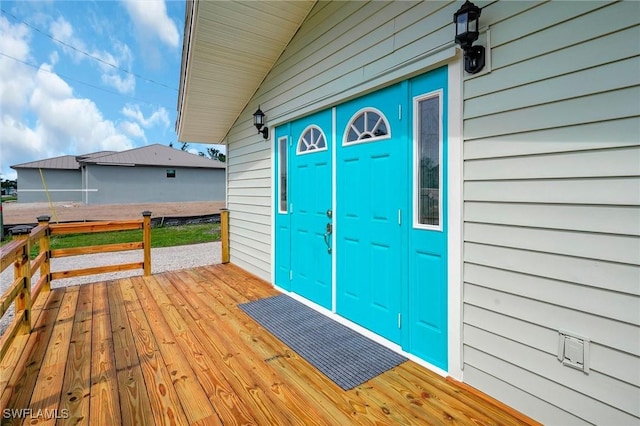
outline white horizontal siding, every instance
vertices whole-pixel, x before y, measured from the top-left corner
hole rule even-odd
[[[609,92],[599,93],[578,98],[557,100],[556,102],[528,107],[465,120],[464,129],[466,139],[482,138],[500,134],[520,133],[529,131],[602,121],[613,120],[626,117],[636,117],[640,112],[640,88],[636,86]],[[499,133],[495,133],[497,129],[501,129]]]
[[[640,268],[637,266],[577,257],[568,256],[489,245],[466,242],[464,246],[464,258],[465,262],[489,266],[501,269],[535,275],[572,283],[599,288],[604,288],[635,295],[640,294]]]
[[[490,74],[483,75],[483,79],[472,79],[465,82],[465,98],[469,100],[478,96],[520,86],[558,76],[565,75],[633,57],[637,56],[637,47],[628,40],[640,39],[640,25],[632,27],[597,38],[585,40],[579,44],[560,49],[554,49],[554,45],[549,45],[549,51],[542,55],[530,58],[525,61],[514,63],[507,67],[492,70]],[[496,35],[492,28],[492,44]]]
[[[640,236],[640,206],[624,206],[556,204],[510,203],[476,202],[467,201],[464,205],[464,221],[469,222],[515,226],[592,232],[598,233]]]
[[[509,42],[492,49],[492,67],[499,68],[544,54],[550,51],[577,45],[586,41],[624,29],[638,25],[637,17],[640,13],[640,4],[634,0],[621,3],[613,3],[603,6],[606,2],[567,2],[557,1],[529,10],[522,18],[518,25],[510,26],[508,20],[492,28],[492,40],[503,38]],[[532,14],[543,15],[549,18],[544,21],[534,18]],[[594,8],[591,13],[579,14]]]
[[[468,222],[464,226],[465,236],[465,241],[537,252],[597,260],[602,260],[624,264],[640,266],[640,244],[637,236],[602,234],[571,231],[542,229],[532,227],[510,226],[491,224],[474,223]]]
[[[495,158],[533,154],[542,154],[599,149],[608,149],[627,146],[637,147],[639,127],[637,116],[623,119],[618,119],[604,122],[584,123],[572,126],[534,131],[516,134],[491,136],[486,138],[466,141],[465,145],[464,156],[466,160],[485,158]]]
[[[559,425],[566,426],[583,425],[586,423],[578,417],[572,415],[554,405],[550,404],[542,399],[534,397],[529,393],[522,390],[528,386],[522,386],[523,380],[514,380],[513,383],[505,382],[497,377],[485,371],[493,369],[485,367],[479,369],[468,363],[465,368],[465,381],[472,383],[482,383],[484,391],[501,401],[510,401],[511,406],[519,408],[522,412],[529,413],[536,413],[536,419],[543,424],[550,425]],[[506,373],[515,375],[522,370],[507,363]],[[544,380],[530,382],[529,386],[533,386],[540,387]],[[555,398],[560,398],[564,395],[555,395]],[[468,349],[464,352],[471,357]]]
[[[465,181],[464,186],[465,200],[475,201],[550,203],[636,206],[640,203],[640,181],[634,177],[625,177],[623,178],[596,178],[521,180],[487,180]]]
[[[557,341],[558,335],[556,330],[545,326],[506,315],[467,303],[464,311],[465,321],[469,324],[474,324],[479,327],[483,325],[490,325],[493,333],[542,351],[555,357],[558,349]],[[640,365],[636,364],[635,368],[630,369],[626,367],[634,363],[634,355],[599,344],[593,343],[590,346],[590,368],[602,374],[635,386],[640,386]]]
[[[465,117],[469,118],[519,109],[535,105],[547,104],[562,99],[578,98],[592,94],[594,89],[589,83],[595,81],[601,82],[596,89],[602,92],[607,92],[634,86],[637,82],[638,70],[640,70],[640,57],[633,57],[619,61],[562,75],[555,77],[484,95],[467,100],[464,105]]]
[[[491,29],[491,72],[464,80],[464,234],[463,343],[464,381],[548,424],[634,424],[640,422],[640,221],[640,45],[629,40],[640,40],[640,2],[554,2],[513,5],[501,1],[487,4],[480,20]],[[558,329],[590,338],[591,370],[588,375],[564,366],[557,360]]]
[[[637,423],[637,392],[631,392],[618,382],[612,381],[596,372],[584,379],[585,375],[577,371],[562,366],[555,357],[536,350],[528,349],[522,345],[491,333],[486,333],[472,327],[466,326],[464,332],[465,338],[471,343],[464,348],[465,357],[470,365],[477,367],[482,365],[487,373],[495,375],[509,374],[510,384],[526,388],[535,385],[534,395],[552,405],[558,406],[567,405],[574,407],[567,412],[586,421],[601,425],[631,425]],[[584,394],[584,387],[588,387],[595,395]],[[590,380],[588,386],[580,386],[579,382]],[[549,424],[557,424],[555,419],[549,419]],[[622,410],[614,408],[621,405]],[[594,381],[598,386],[592,386]]]
[[[469,160],[465,162],[464,178],[469,181],[481,179],[485,180],[518,179],[576,178],[640,176],[640,145],[622,148],[594,150],[575,152],[557,153],[487,159]],[[572,167],[567,167],[568,163]]]

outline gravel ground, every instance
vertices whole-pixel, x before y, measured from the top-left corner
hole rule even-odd
[[[152,274],[169,271],[192,268],[220,263],[221,259],[221,242],[216,242],[191,245],[161,248],[152,248],[151,255]],[[125,263],[138,262],[142,260],[143,256],[142,250],[134,250],[127,252],[74,256],[62,258],[51,259],[51,271],[59,271]],[[142,270],[132,270],[128,271],[61,279],[52,282],[52,288],[57,288],[82,284],[122,278],[131,276],[142,275]],[[13,283],[13,267],[8,267],[0,276],[0,295]],[[0,320],[0,336],[13,319],[13,305],[8,312]],[[40,277],[37,271],[33,278],[33,284]]]

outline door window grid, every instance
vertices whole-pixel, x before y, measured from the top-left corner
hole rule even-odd
[[[345,130],[344,140],[343,145],[374,141],[374,140],[387,139],[391,137],[391,130],[388,121],[382,112],[374,108],[366,108],[355,113]]]
[[[324,133],[319,127],[315,125],[311,125],[306,128],[303,132],[298,142],[297,149],[297,154],[302,154],[314,152],[323,151],[327,149],[326,139]]]
[[[440,196],[442,192],[442,157],[443,153],[442,126],[442,98],[441,90],[414,98],[414,227],[419,228],[437,230],[442,230],[442,200]]]
[[[279,213],[287,213],[288,209],[287,184],[288,174],[287,154],[288,150],[288,137],[285,136],[278,139],[279,171]]]

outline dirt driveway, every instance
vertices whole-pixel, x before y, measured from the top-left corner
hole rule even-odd
[[[37,222],[37,217],[43,215],[51,216],[51,223],[73,221],[114,220],[137,219],[142,217],[141,213],[146,210],[151,211],[153,217],[174,217],[197,216],[219,213],[220,209],[226,206],[224,202],[209,201],[211,202],[186,202],[164,203],[112,204],[87,205],[75,202],[56,202],[51,206],[47,203],[28,203],[6,202],[2,204],[3,219],[4,225],[32,224]]]

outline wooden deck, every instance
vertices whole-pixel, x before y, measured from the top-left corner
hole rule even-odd
[[[487,402],[477,395],[409,361],[349,391],[344,391],[261,327],[236,306],[240,303],[277,294],[271,286],[232,265],[217,265],[195,269],[52,290],[38,299],[33,311],[34,331],[29,335],[18,338],[0,365],[0,415],[3,424],[71,424],[110,425],[192,424],[321,425],[501,424],[510,425],[525,424],[526,418]]]

